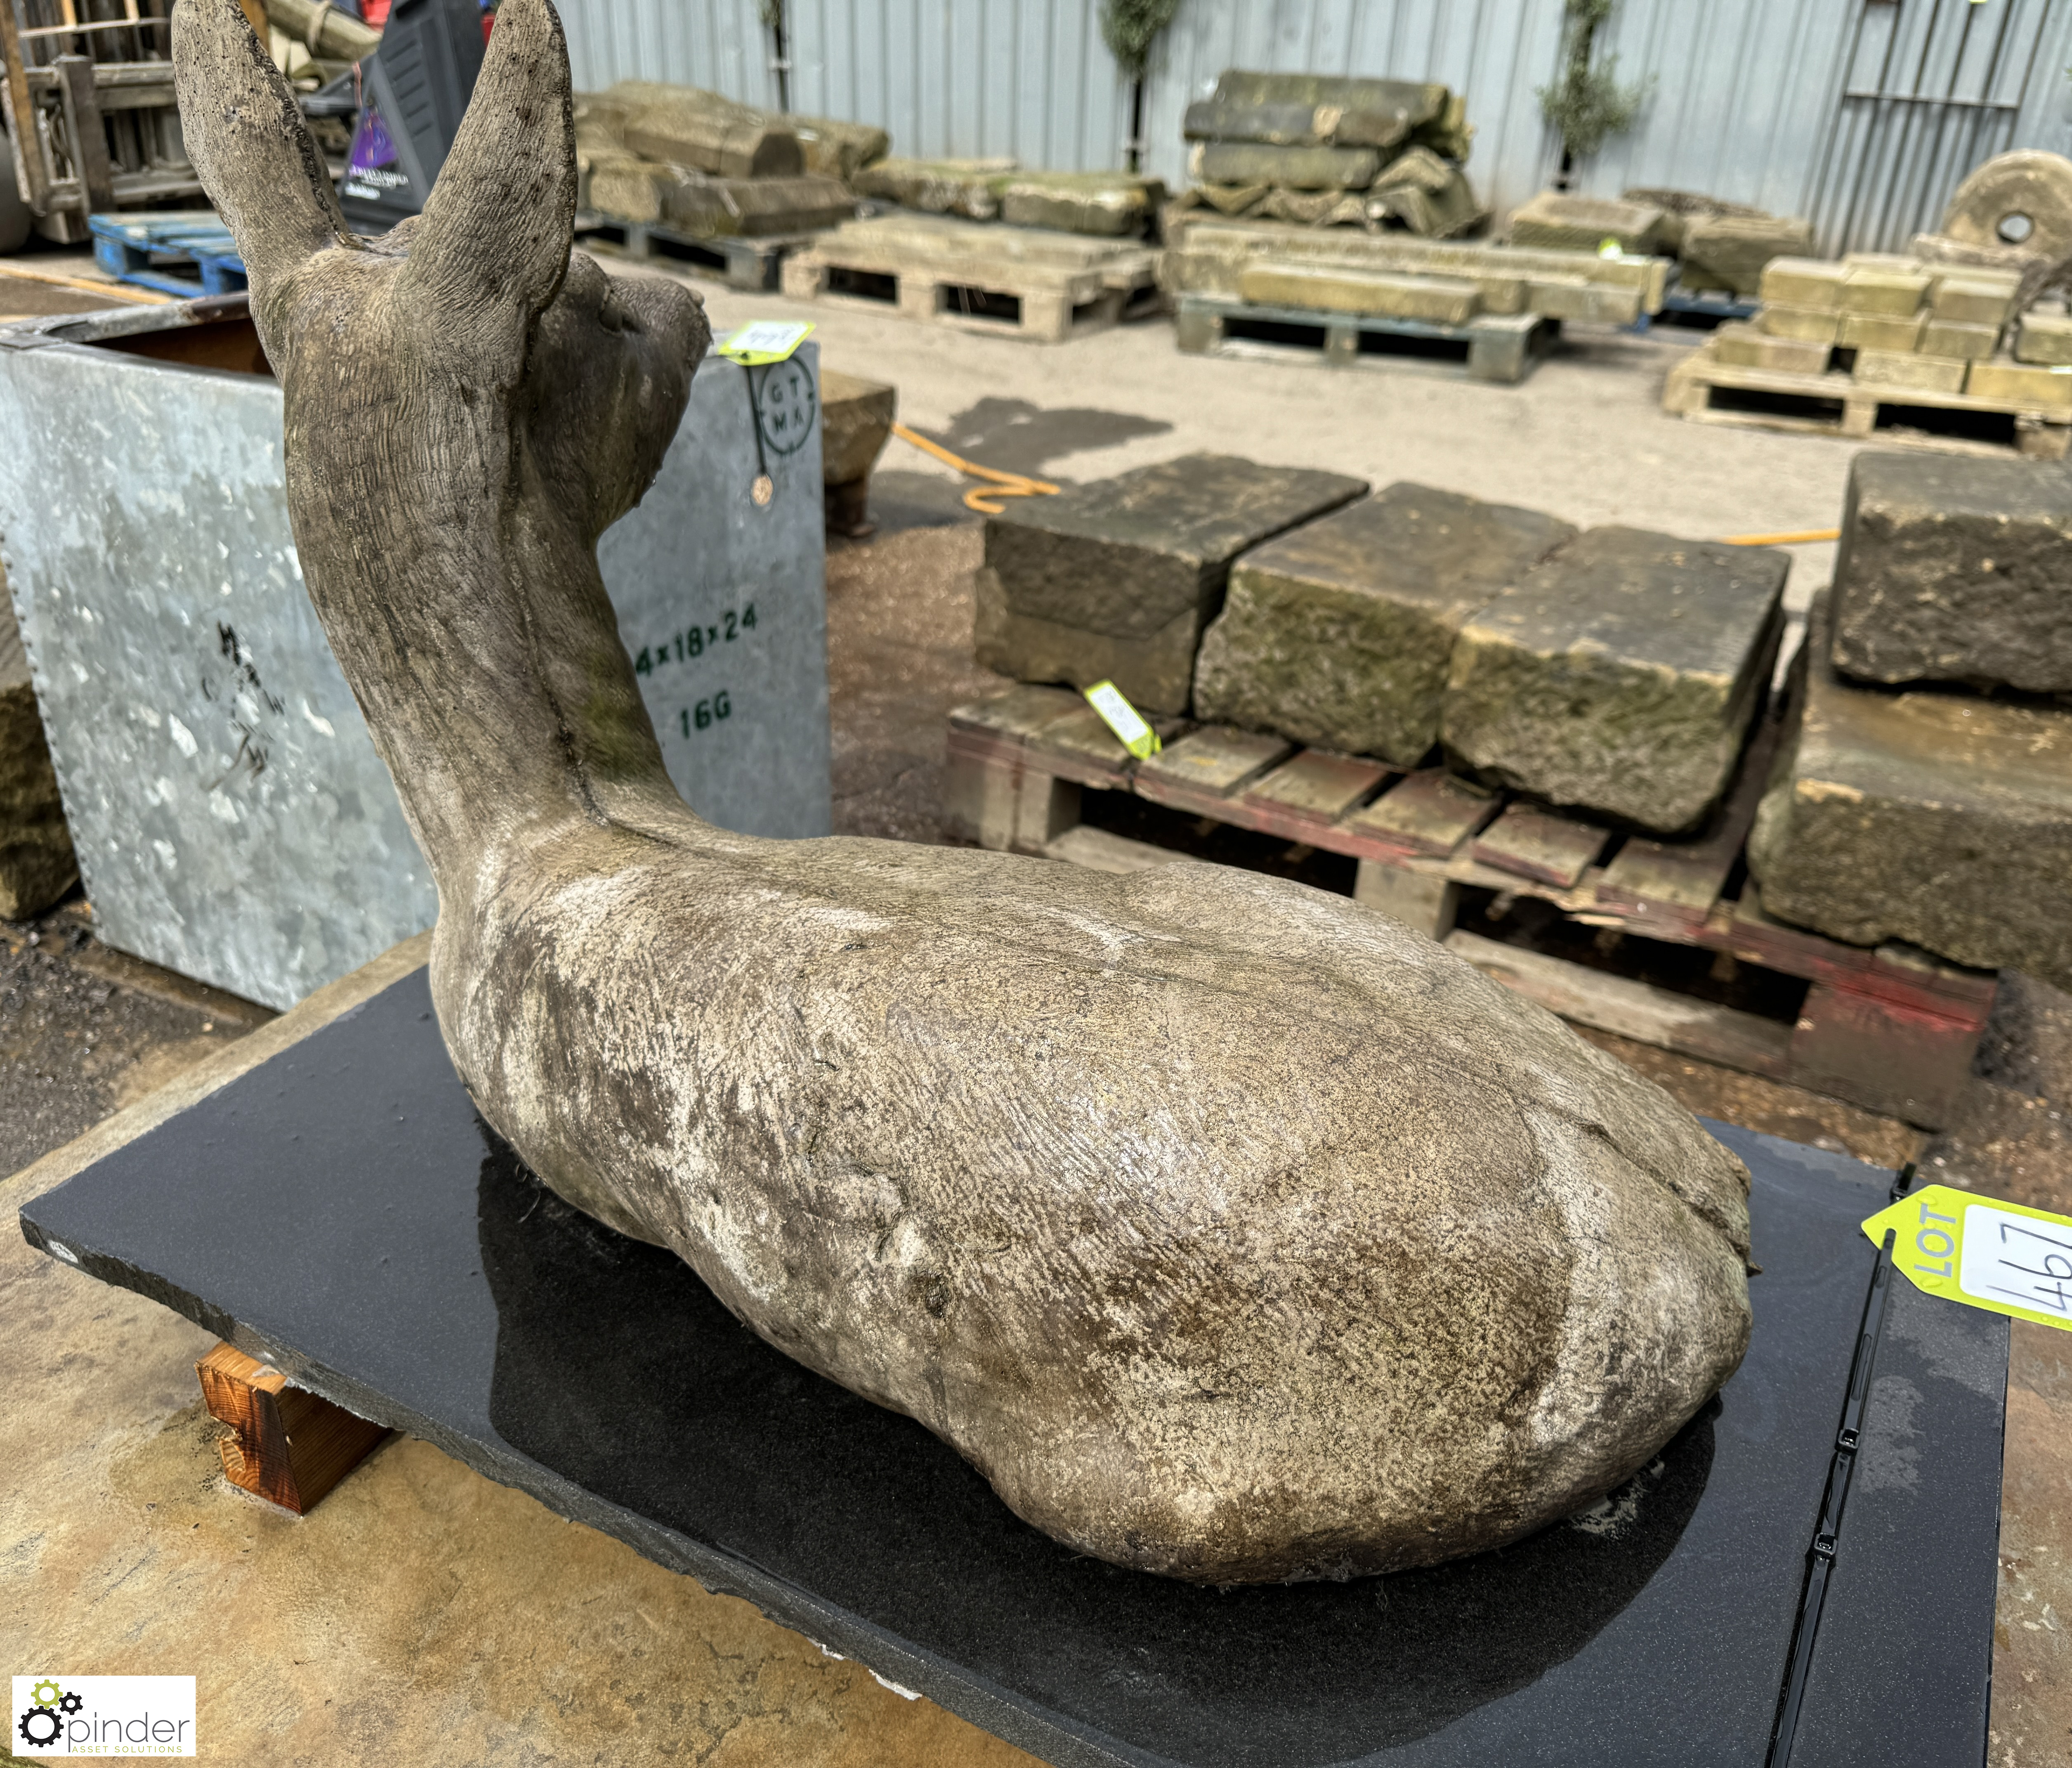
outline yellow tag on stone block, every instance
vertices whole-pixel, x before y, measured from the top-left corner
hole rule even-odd
[[[816,328],[811,323],[761,320],[743,326],[714,348],[713,353],[748,367],[768,365],[787,360]]]
[[[1142,760],[1161,751],[1162,745],[1157,734],[1111,681],[1103,681],[1083,690],[1085,699],[1132,755]]]
[[[2045,1325],[2072,1329],[2072,1218],[1937,1185],[1914,1192],[1862,1222],[1864,1234],[1880,1247],[1888,1230],[1895,1231],[1894,1266],[1921,1289],[1958,1303]]]

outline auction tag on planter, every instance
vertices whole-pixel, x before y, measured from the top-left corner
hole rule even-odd
[[[1952,1301],[2045,1325],[2072,1329],[2072,1218],[1939,1185],[1912,1193],[1861,1223],[1866,1235],[1881,1247],[1887,1230],[1896,1230],[1893,1263],[1918,1288]]]
[[[1131,754],[1141,760],[1161,751],[1162,745],[1157,735],[1111,681],[1104,681],[1083,690],[1085,699]]]
[[[746,366],[766,365],[787,361],[815,328],[812,323],[761,320],[743,327],[717,347],[715,353]]]

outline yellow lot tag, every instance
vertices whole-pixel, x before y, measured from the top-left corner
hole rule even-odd
[[[747,366],[767,365],[787,360],[815,328],[811,323],[764,320],[753,322],[738,330],[716,348],[716,354]]]
[[[1955,1302],[2045,1325],[2072,1329],[2072,1218],[1939,1185],[1913,1193],[1862,1222],[1865,1234],[1881,1247],[1887,1229],[1896,1230],[1893,1263],[1918,1288]]]
[[[1111,681],[1104,681],[1083,690],[1085,699],[1132,755],[1143,760],[1162,748],[1160,738]]]

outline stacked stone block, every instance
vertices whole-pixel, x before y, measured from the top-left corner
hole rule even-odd
[[[1184,122],[1192,184],[1176,207],[1305,225],[1396,229],[1431,238],[1450,238],[1470,232],[1486,218],[1462,171],[1472,134],[1462,98],[1441,84],[1388,80],[1232,71],[1223,74],[1212,96],[1189,105]]]
[[[2017,274],[1987,266],[1933,263],[1897,255],[1864,253],[1833,262],[1791,258],[1775,259],[1762,273],[1762,306],[1753,324],[1722,326],[1712,348],[1723,364],[1812,373],[1826,372],[1836,348],[1854,352],[1852,372],[1856,381],[1895,390],[1967,394],[2020,410],[2072,417],[2072,320],[2054,315],[2031,315],[2012,328],[2012,348],[2003,349],[2021,291]]]
[[[1860,945],[1902,940],[1967,965],[2018,967],[2064,987],[2072,981],[2072,521],[2058,466],[1874,453],[1858,457],[1852,477],[1835,585],[1810,621],[1799,722],[1765,797],[1749,855],[1767,912]]]

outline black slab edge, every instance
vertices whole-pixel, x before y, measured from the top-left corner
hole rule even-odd
[[[957,1456],[920,1428],[815,1377],[753,1337],[674,1257],[614,1234],[545,1192],[475,1115],[440,1045],[421,971],[23,1209],[27,1238],[102,1280],[149,1295],[360,1414],[426,1439],[479,1471],[728,1594],[1061,1767],[1180,1763],[1189,1768],[1438,1768],[1441,1763],[1758,1765],[1763,1761],[1874,1251],[1856,1225],[1885,1203],[1889,1174],[1725,1124],[1708,1127],[1751,1165],[1757,1255],[1755,1337],[1741,1371],[1645,1473],[1592,1514],[1498,1553],[1383,1580],[1230,1592],[1198,1591],[1077,1558],[1015,1519]],[[1848,1511],[1801,1724],[1800,1762],[1979,1763],[1984,1754],[2007,1338],[2004,1321],[1922,1296],[1901,1283],[1877,1368],[1860,1484]]]

